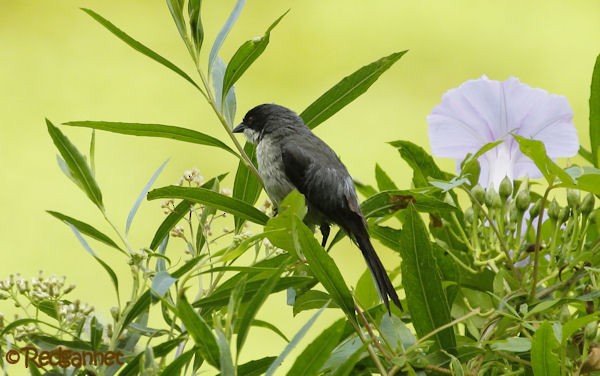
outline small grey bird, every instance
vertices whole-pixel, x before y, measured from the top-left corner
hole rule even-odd
[[[305,196],[308,211],[304,221],[309,226],[319,226],[323,236],[322,245],[326,245],[332,222],[340,226],[359,247],[374,278],[380,295],[389,312],[389,299],[402,310],[401,304],[396,292],[370,240],[365,220],[360,209],[353,181],[344,165],[332,149],[309,129],[298,115],[289,109],[275,104],[262,104],[250,110],[245,116],[242,123],[232,130],[235,134],[243,132],[249,141],[258,146],[256,150],[259,173],[263,181],[265,190],[276,208],[291,191],[296,189]]]

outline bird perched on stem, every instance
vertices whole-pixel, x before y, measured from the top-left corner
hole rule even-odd
[[[266,191],[276,208],[279,204],[292,190],[296,189],[305,196],[308,211],[304,221],[308,226],[318,226],[323,236],[322,247],[326,245],[332,222],[341,227],[358,246],[376,283],[377,288],[386,308],[390,311],[389,300],[402,309],[398,296],[370,240],[365,220],[360,209],[353,181],[344,165],[332,149],[309,129],[298,115],[289,109],[275,104],[262,104],[250,110],[245,116],[242,123],[233,129],[234,133],[243,133],[249,141],[258,146],[256,152],[259,172]]]

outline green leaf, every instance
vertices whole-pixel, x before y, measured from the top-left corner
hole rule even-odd
[[[544,321],[534,334],[531,347],[531,363],[534,375],[536,376],[556,376],[560,375],[559,358],[557,352],[559,348],[559,344],[555,336],[552,326],[548,321]]]
[[[220,353],[220,370],[223,374],[228,375],[236,375],[229,343],[227,339],[222,331],[219,327],[216,327],[216,335]]]
[[[375,169],[375,175],[378,187],[380,191],[393,190],[397,190],[398,188],[394,182],[391,179],[387,173],[383,170],[379,164],[376,164]]]
[[[233,56],[227,66],[223,81],[223,85],[222,96],[225,97],[231,88],[251,65],[265,50],[269,42],[270,34],[273,29],[289,11],[288,10],[273,22],[262,37],[250,39],[241,45]]]
[[[451,318],[448,302],[443,288],[441,279],[427,230],[414,205],[410,204],[407,213],[405,221],[400,237],[400,251],[402,259],[401,270],[408,308],[411,314],[412,321],[419,338],[450,322]],[[448,328],[436,333],[433,337],[438,348],[451,352],[456,349],[456,341],[453,328]]]
[[[140,295],[135,303],[133,303],[133,307],[129,311],[126,317],[123,322],[123,325],[121,329],[121,333],[125,329],[126,329],[129,324],[138,317],[148,311],[151,301],[152,301],[151,296],[151,290],[147,290],[141,295]]]
[[[237,367],[237,376],[260,376],[264,374],[276,358],[277,357],[266,357],[248,362]],[[218,374],[217,376],[228,376],[226,375]]]
[[[354,179],[353,181],[357,191],[363,196],[367,198],[377,193],[377,190],[372,186],[364,183],[358,180]]]
[[[385,226],[381,226],[373,223],[369,223],[369,233],[371,237],[378,240],[385,246],[397,252],[400,252],[400,248],[399,241],[401,230]],[[375,222],[374,220],[369,222]]]
[[[286,375],[293,376],[316,375],[320,369],[327,360],[333,350],[338,344],[342,336],[346,323],[344,319],[340,319],[328,328],[323,331],[317,338],[312,341],[298,357]]]
[[[598,320],[600,313],[595,313],[588,315],[570,320],[562,325],[562,332],[561,345],[566,346],[568,342],[572,335],[576,333],[579,329],[591,322]]]
[[[83,127],[101,130],[120,134],[149,137],[166,138],[186,142],[216,147],[229,152],[239,158],[241,157],[235,151],[218,139],[200,132],[193,130],[176,126],[157,124],[98,121],[72,121],[63,124],[68,126]]]
[[[46,120],[48,131],[55,145],[68,167],[71,176],[77,184],[84,192],[88,197],[99,209],[103,210],[102,195],[99,187],[93,176],[92,172],[84,157],[65,135],[47,119]]]
[[[165,296],[169,289],[178,279],[172,277],[168,272],[162,271],[157,273],[156,273],[152,279],[151,291],[161,298]]]
[[[469,181],[474,187],[478,182],[480,174],[480,165],[478,161],[478,158],[490,150],[491,150],[500,144],[504,142],[504,140],[499,140],[494,142],[488,143],[479,149],[476,153],[472,154],[468,154],[466,158],[461,162],[461,176],[468,178]]]
[[[266,279],[255,294],[254,294],[241,315],[239,323],[237,339],[236,345],[238,357],[247,337],[251,324],[259,310],[266,300],[268,296],[272,293],[275,286],[281,278],[281,274],[286,265],[284,263],[280,268],[273,272],[270,277]]]
[[[90,156],[90,168],[93,176],[95,177],[95,133],[96,135],[95,130],[92,130],[92,133],[90,143],[89,158]]]
[[[269,220],[268,230],[274,230],[278,229],[286,231],[290,240],[283,245],[289,248],[287,250],[300,259],[300,255],[303,255],[309,265],[312,272],[325,288],[332,298],[346,313],[350,317],[354,317],[354,305],[352,297],[348,288],[340,272],[332,258],[327,254],[319,243],[315,238],[311,230],[303,223],[301,218],[296,214],[300,211],[305,211],[304,197],[299,192],[294,190],[284,200],[280,206],[280,212],[277,217]],[[270,235],[269,239],[273,244],[280,243],[280,239],[274,238]]]
[[[434,196],[431,192],[440,192],[435,188],[431,187],[430,191],[420,190],[402,190],[384,191],[370,197],[361,204],[361,209],[365,218],[374,217],[382,217],[394,213],[399,210],[405,209],[412,203],[419,212],[436,212],[443,211],[448,212],[457,210],[457,208]]]
[[[178,356],[170,363],[166,366],[160,374],[162,376],[180,375],[182,370],[186,367],[193,357],[197,350],[193,348]]]
[[[95,316],[93,316],[90,325],[90,344],[93,350],[98,350],[102,344],[103,325],[99,322]]]
[[[585,160],[593,165],[594,164],[593,159],[592,153],[588,150],[581,146],[580,145],[579,152],[578,150],[579,155],[585,159]]]
[[[211,80],[213,85],[214,97],[216,102],[216,106],[223,115],[229,128],[233,128],[237,104],[236,103],[235,87],[230,88],[223,101],[223,82],[226,69],[226,66],[223,60],[218,55],[212,65]]]
[[[86,251],[92,255],[96,260],[105,270],[109,276],[112,282],[116,293],[118,299],[119,297],[119,284],[118,279],[116,274],[108,264],[99,258],[83,237],[77,228],[73,225],[67,222],[67,224],[71,229],[75,235]]]
[[[298,344],[301,340],[306,334],[310,328],[326,307],[326,304],[310,318],[294,336],[277,358],[273,361],[267,370],[264,376],[274,376],[276,371],[286,358],[289,354]]]
[[[238,164],[233,187],[232,197],[243,201],[251,205],[254,205],[260,196],[262,189],[261,181],[256,176],[247,166],[243,160],[240,160]],[[256,166],[256,147],[248,141],[244,146],[244,151]],[[241,218],[235,218],[235,228],[236,232],[240,231],[245,221]]]
[[[285,341],[288,342],[290,341],[284,333],[278,328],[274,325],[266,321],[255,319],[254,318],[251,325],[257,327],[259,327],[270,330],[276,334],[280,337]]]
[[[378,79],[380,75],[388,69],[408,51],[402,51],[382,58],[372,63],[361,68],[343,79],[321,96],[304,110],[300,115],[308,127],[313,129],[321,123],[326,120],[362,94]]]
[[[380,297],[376,287],[371,273],[367,267],[361,275],[356,285],[354,295],[360,306],[368,309],[377,305],[380,303]]]
[[[175,208],[163,221],[160,225],[155,234],[151,242],[150,249],[156,250],[157,248],[168,235],[171,230],[189,211],[193,203],[187,200],[182,200]]]
[[[194,44],[196,48],[196,53],[199,54],[200,53],[204,38],[204,32],[201,17],[201,8],[202,0],[189,0],[188,5],[188,12],[191,34]]]
[[[295,316],[302,311],[314,309],[318,309],[324,306],[327,302],[331,301],[331,296],[324,292],[316,290],[309,290],[296,297],[294,301],[293,310],[293,315]],[[334,308],[338,308],[337,304],[335,302],[331,302],[327,307]]]
[[[149,200],[168,198],[178,198],[198,203],[224,211],[261,225],[265,225],[269,218],[263,213],[254,207],[238,199],[225,196],[205,188],[184,187],[174,186],[167,186],[150,191],[147,196]]]
[[[210,364],[218,368],[220,363],[220,354],[219,347],[210,327],[206,322],[203,317],[196,312],[188,302],[184,295],[181,295],[177,302],[177,313],[182,322],[193,339],[199,351],[203,357]]]
[[[591,83],[589,103],[589,129],[591,149],[591,154],[592,164],[596,167],[600,167],[600,158],[598,149],[600,145],[600,55],[598,55],[594,67]]]
[[[367,344],[363,344],[358,340],[356,341],[357,345],[355,349],[354,347],[351,352],[347,353],[342,362],[339,366],[335,368],[331,375],[332,376],[348,376],[354,370],[355,366],[360,360],[366,356],[367,352],[366,353]]]
[[[79,232],[99,241],[116,249],[120,251],[125,254],[125,252],[109,237],[92,226],[86,223],[71,217],[58,212],[52,211],[46,211],[51,215],[56,218],[66,223],[71,225],[79,230]]]
[[[120,39],[134,49],[159,63],[176,73],[190,83],[199,90],[202,91],[192,78],[182,70],[172,63],[160,55],[133,38],[106,19],[92,10],[90,9],[80,8],[86,13]]]
[[[141,374],[140,369],[140,363],[144,355],[144,351],[142,351],[133,358],[128,361],[126,366],[119,371],[119,376],[136,376]],[[180,344],[182,340],[179,338],[178,338],[162,343],[156,346],[152,347],[153,352],[155,357],[161,357],[165,356],[169,353]]]
[[[184,42],[187,38],[187,30],[185,21],[183,15],[183,0],[167,0],[167,5],[172,16],[175,22],[177,28]]]
[[[125,234],[128,235],[130,227],[133,220],[142,201],[166,165],[168,161],[168,159],[164,161],[154,173],[148,182],[144,187],[141,192],[138,196],[127,217]]]
[[[436,179],[445,180],[450,179],[449,175],[441,171],[431,156],[421,147],[408,141],[399,140],[388,143],[397,149],[401,156],[413,170],[413,183],[416,188],[426,187],[429,186],[428,178],[432,178]]]
[[[237,1],[232,11],[215,39],[209,55],[208,70],[209,76],[213,68],[213,65],[217,59],[219,51],[222,46],[225,39],[233,26],[237,20],[245,4],[245,0],[237,0]]]
[[[574,181],[569,175],[547,156],[544,144],[538,140],[528,139],[518,135],[512,135],[519,144],[521,152],[533,160],[535,164],[541,172],[549,184],[554,184],[557,177],[561,182],[570,185],[574,185]]]
[[[195,307],[201,307],[204,309],[216,308],[226,306],[232,291],[235,286],[229,286],[225,287],[221,286],[210,295],[197,301],[192,305]],[[297,287],[304,286],[312,282],[314,278],[307,277],[292,276],[281,278],[272,290],[273,293],[281,291],[291,287]],[[255,295],[263,284],[264,280],[248,281],[243,294],[242,301],[247,301]]]

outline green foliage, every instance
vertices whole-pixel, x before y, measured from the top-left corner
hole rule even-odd
[[[303,195],[294,191],[280,204],[278,215],[270,219],[268,204],[261,211],[255,207],[263,188],[256,167],[255,146],[240,144],[231,131],[236,113],[235,85],[266,50],[275,27],[287,12],[273,22],[262,37],[243,42],[226,64],[219,53],[241,13],[246,1],[238,0],[211,45],[206,65],[201,60],[207,46],[200,0],[167,0],[167,7],[197,71],[197,80],[92,10],[82,10],[132,48],[173,71],[199,91],[223,128],[224,138],[218,138],[190,129],[160,124],[75,120],[64,125],[93,129],[87,158],[50,120],[45,123],[59,154],[58,165],[98,209],[114,233],[108,235],[93,225],[53,210],[47,212],[70,227],[83,247],[105,271],[108,278],[116,290],[116,304],[109,314],[95,314],[87,304],[67,298],[71,290],[60,278],[39,276],[30,283],[19,275],[0,282],[0,297],[16,304],[27,315],[11,321],[0,319],[1,354],[6,348],[53,348],[59,345],[72,349],[123,352],[126,365],[92,367],[94,372],[105,375],[161,374],[276,375],[287,369],[289,375],[355,375],[379,373],[389,375],[568,375],[597,370],[598,285],[600,239],[600,213],[593,195],[600,194],[598,90],[598,61],[594,70],[590,100],[590,152],[581,149],[594,166],[562,168],[547,156],[543,143],[514,135],[521,149],[540,168],[546,180],[544,195],[536,194],[530,181],[505,182],[500,192],[475,185],[480,169],[477,158],[498,144],[492,143],[465,157],[459,177],[442,170],[424,148],[402,139],[390,143],[413,171],[411,188],[404,180],[396,182],[379,164],[375,164],[376,187],[356,181],[357,190],[366,198],[361,206],[378,251],[390,251],[402,260],[388,264],[390,276],[401,297],[405,295],[407,311],[388,314],[377,295],[370,274],[366,271],[351,289],[336,264],[303,221],[306,209]],[[211,152],[235,156],[238,160],[231,195],[221,188],[226,173],[204,181],[197,170],[185,171],[179,184],[152,189],[166,162],[159,166],[136,199],[123,229],[115,225],[105,207],[95,174],[96,152],[95,130],[137,136],[156,137],[214,147]],[[360,96],[405,54],[404,50],[379,59],[348,75],[309,105],[300,116],[313,129]],[[141,244],[131,244],[128,234],[139,205],[153,205],[160,198],[166,216]],[[281,352],[240,363],[242,348],[258,336],[255,326],[268,330],[282,338]],[[264,307],[269,298],[291,315],[313,314],[297,334],[268,320]],[[131,272],[130,283],[94,251],[91,245],[116,249]],[[337,313],[336,321],[318,334],[311,328],[325,309]],[[344,233],[336,233],[328,248],[338,247]],[[278,292],[287,291],[289,307],[285,307]],[[33,364],[31,374],[42,374]],[[223,228],[223,233],[213,234],[215,228]],[[288,360],[295,349],[300,355]]]

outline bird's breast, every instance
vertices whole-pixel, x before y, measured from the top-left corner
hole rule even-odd
[[[270,198],[276,206],[295,188],[286,175],[282,157],[281,149],[277,143],[267,139],[263,139],[258,145],[256,150],[257,154],[258,169],[266,191]]]

